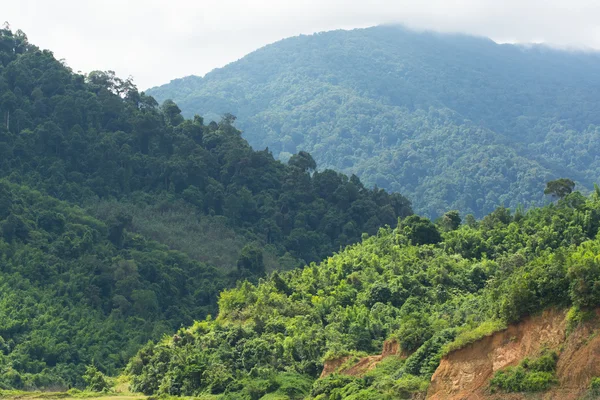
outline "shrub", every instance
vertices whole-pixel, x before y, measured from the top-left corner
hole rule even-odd
[[[87,390],[98,392],[109,390],[110,386],[104,374],[97,369],[94,365],[90,365],[86,367],[86,371],[83,378],[87,386]]]
[[[409,399],[413,398],[415,393],[424,392],[427,390],[428,384],[427,380],[417,376],[406,374],[397,380],[394,384],[393,389],[395,398],[405,399]]]
[[[534,392],[545,391],[558,382],[555,373],[558,357],[556,353],[545,350],[537,359],[531,360],[527,358],[521,361],[517,367],[509,367],[496,373],[490,382],[490,390],[493,392],[499,391],[510,392]]]

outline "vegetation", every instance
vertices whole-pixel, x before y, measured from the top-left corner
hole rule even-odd
[[[216,304],[216,292],[227,282],[215,269],[140,236],[124,232],[115,245],[111,240],[116,238],[108,225],[87,215],[83,210],[26,188],[0,181],[0,255],[0,388],[34,389],[39,388],[65,388],[72,384],[84,387],[85,365],[94,362],[98,368],[113,375],[137,350],[141,345],[213,311]]]
[[[255,399],[277,392],[276,379],[295,379],[312,382],[312,388],[297,395],[315,399],[373,399],[406,398],[424,389],[444,354],[550,306],[573,307],[583,310],[600,304],[594,292],[600,281],[597,259],[599,254],[600,198],[595,192],[588,199],[576,191],[554,204],[524,212],[511,212],[502,206],[481,220],[449,229],[443,218],[435,225],[420,217],[407,217],[395,228],[388,227],[318,264],[312,264],[304,269],[272,274],[258,283],[240,282],[236,288],[220,292],[218,317],[206,319],[144,348],[131,360],[127,368],[134,389],[149,394],[196,396],[210,394],[222,399]],[[363,376],[332,375],[318,380],[324,360],[359,352],[379,354],[385,339],[395,339],[410,356],[405,360],[393,357]],[[497,390],[541,390],[554,381],[553,369],[549,369],[555,357],[549,353],[536,360],[525,360],[520,367],[495,377]],[[423,230],[414,227],[426,227],[429,234],[422,236]],[[258,395],[250,391],[259,386]]]
[[[515,367],[511,367],[498,371],[494,376],[490,382],[490,388],[492,392],[500,390],[507,392],[537,392],[547,390],[552,385],[558,383],[555,372],[558,356],[555,352],[545,351],[535,360],[524,359]]]
[[[255,282],[268,271],[292,269],[328,256],[341,247],[359,241],[363,232],[376,233],[380,225],[396,226],[398,218],[412,214],[409,202],[402,195],[367,189],[356,176],[348,177],[329,170],[314,172],[316,165],[309,153],[298,153],[287,165],[273,159],[270,151],[253,151],[232,124],[236,118],[227,114],[218,122],[205,123],[199,115],[185,121],[175,103],[166,100],[161,106],[151,97],[139,92],[131,80],[121,80],[111,72],[93,72],[87,75],[76,74],[49,51],[30,45],[23,31],[0,30],[0,290],[0,389],[84,388],[85,366],[93,363],[102,374],[115,375],[142,344],[216,312],[217,292],[243,278]]]
[[[146,397],[136,396],[127,396],[117,395],[106,392],[98,392],[82,391],[74,388],[61,392],[37,391],[5,390],[0,390],[0,398],[7,399],[28,399],[32,400],[47,399],[95,399],[102,398],[105,400],[125,400],[125,398],[133,400],[135,399],[144,400]]]
[[[565,178],[562,178],[555,180],[546,183],[546,189],[544,190],[544,194],[552,196],[556,198],[563,198],[572,192],[575,186],[575,182],[569,179]]]
[[[86,368],[85,375],[84,373],[83,377],[87,385],[86,389],[93,392],[98,392],[109,391],[110,385],[105,375],[98,370],[94,365],[91,365]]]
[[[574,190],[574,181],[562,179],[548,183],[548,193],[557,201],[541,208],[511,210],[500,206],[480,220],[448,210],[443,184],[434,210],[443,210],[435,221],[412,214],[410,203],[403,196],[365,187],[355,175],[349,177],[330,170],[317,170],[317,163],[307,151],[289,152],[287,164],[276,161],[269,150],[253,151],[233,125],[236,118],[230,114],[207,124],[198,116],[185,120],[176,104],[168,99],[161,104],[109,71],[80,75],[29,43],[24,33],[1,29],[0,38],[0,248],[0,395],[38,389],[64,390],[54,397],[96,397],[97,393],[66,389],[72,386],[106,392],[123,367],[133,389],[149,395],[192,396],[208,399],[375,399],[408,398],[425,389],[443,354],[550,306],[572,307],[571,324],[583,321],[589,310],[600,304],[600,188],[587,197]],[[378,353],[387,339],[396,339],[408,359],[391,357],[360,377],[335,374],[317,380],[325,360],[341,355]],[[548,354],[496,377],[498,390],[538,390],[553,382]],[[438,147],[435,138],[448,138],[448,113],[415,107],[395,110],[406,116],[422,115],[421,138]],[[507,155],[514,151],[493,141],[497,134],[463,120],[454,148],[467,151],[474,143]],[[542,179],[534,161],[529,176],[519,165],[493,157],[471,167],[485,174],[498,168],[530,183]],[[507,199],[521,202],[518,185],[507,191],[499,185]],[[498,200],[493,194],[482,203],[472,197],[479,212]],[[443,158],[433,151],[423,158],[423,166]],[[570,108],[561,103],[561,108],[579,118],[582,107]],[[459,133],[480,133],[461,143]],[[493,121],[498,114],[490,110],[482,120]],[[594,127],[581,138],[592,143]],[[432,115],[442,122],[428,125]],[[511,132],[511,124],[495,126]],[[314,87],[305,81],[308,97]],[[387,93],[401,98],[405,91]],[[427,148],[416,140],[414,149]]]
[[[167,100],[160,108],[153,98],[139,92],[130,80],[122,81],[112,73],[94,72],[86,76],[74,74],[47,51],[41,51],[29,44],[23,34],[3,30],[1,39],[13,46],[4,56],[0,79],[0,93],[6,100],[0,107],[8,120],[0,132],[0,172],[13,180],[44,191],[60,199],[82,204],[115,199],[137,207],[160,206],[161,213],[174,212],[194,213],[202,222],[204,216],[221,216],[221,225],[235,228],[245,243],[254,242],[270,246],[270,252],[279,257],[289,253],[285,261],[293,266],[321,259],[343,246],[358,241],[363,232],[374,232],[383,224],[395,225],[397,217],[411,214],[410,203],[401,195],[366,189],[356,177],[349,178],[330,170],[311,173],[317,166],[309,154],[302,152],[290,159],[288,166],[274,160],[269,151],[253,151],[232,125],[236,118],[226,114],[220,122],[204,125],[202,117],[195,116],[193,120],[184,120],[177,105]],[[130,215],[110,214],[105,206],[101,218],[114,221],[115,227],[130,225]]]
[[[600,395],[600,379],[599,377],[595,377],[591,379],[590,386],[589,388],[591,393],[596,395]]]
[[[241,59],[202,77],[187,77],[147,91],[159,100],[174,99],[188,117],[198,112],[209,117],[230,111],[240,118],[239,126],[252,146],[261,149],[268,147],[277,158],[286,159],[299,150],[309,151],[320,166],[359,176],[366,184],[400,192],[413,200],[418,213],[435,218],[452,209],[481,218],[501,205],[514,209],[520,205],[527,207],[549,201],[542,195],[546,181],[562,177],[569,177],[589,191],[600,173],[600,161],[595,151],[600,145],[600,101],[596,95],[600,85],[600,56],[596,53],[559,51],[540,46],[499,45],[487,39],[412,31],[396,26],[381,26],[372,28],[329,32],[286,39],[258,50]]]

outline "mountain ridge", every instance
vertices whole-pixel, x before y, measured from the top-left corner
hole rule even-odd
[[[276,158],[285,159],[298,150],[309,151],[321,166],[359,175],[367,184],[402,192],[414,201],[417,211],[435,218],[451,208],[481,217],[503,203],[511,208],[544,204],[544,199],[538,196],[545,181],[562,176],[573,176],[584,190],[591,190],[600,169],[598,157],[591,151],[600,120],[600,104],[593,94],[600,86],[595,67],[600,67],[600,53],[558,50],[541,46],[524,47],[506,44],[497,44],[490,39],[428,32],[418,33],[402,27],[382,26],[348,31],[335,31],[289,38],[264,47],[201,78],[188,77],[148,91],[159,99],[173,98],[186,114],[199,113],[210,119],[228,111],[240,117],[239,127],[254,148],[270,148]],[[455,195],[422,195],[437,190],[430,180],[438,174],[436,166],[462,176],[466,167],[461,163],[449,166],[437,165],[419,169],[432,156],[422,149],[432,147],[428,135],[437,130],[437,149],[432,152],[453,159],[452,144],[443,138],[463,125],[488,130],[497,145],[507,147],[511,154],[503,155],[479,147],[479,143],[472,141],[465,150],[479,158],[494,157],[510,164],[512,178],[500,188],[478,176],[468,190],[482,204],[465,206],[469,201],[459,194],[465,183],[451,176],[445,177]],[[389,151],[407,168],[384,158]],[[426,114],[433,109],[445,116],[429,118]],[[406,140],[417,140],[417,150],[408,148]],[[495,166],[492,174],[507,174],[501,167]],[[514,199],[507,203],[501,197],[507,193]],[[421,133],[414,124],[428,127]],[[409,159],[416,150],[419,161]],[[569,143],[567,149],[560,145],[560,140]],[[536,176],[534,183],[524,176]],[[570,152],[585,159],[574,159]],[[528,194],[516,200],[520,192]],[[471,135],[464,130],[462,137]]]

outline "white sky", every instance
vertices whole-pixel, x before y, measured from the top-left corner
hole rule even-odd
[[[237,59],[262,46],[286,37],[341,28],[365,27],[385,23],[403,23],[416,28],[468,33],[489,37],[500,42],[545,42],[556,46],[600,49],[600,0],[299,0],[169,0],[0,0],[0,19],[9,21],[13,30],[23,29],[33,44],[52,50],[57,58],[64,58],[75,71],[114,70],[121,77],[132,75],[141,90],[192,74],[202,75]]]

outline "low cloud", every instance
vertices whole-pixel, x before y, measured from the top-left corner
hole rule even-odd
[[[542,42],[561,47],[600,49],[600,2],[588,0],[520,0],[489,1],[485,0],[431,0],[409,1],[386,0],[353,1],[331,0],[250,0],[183,0],[161,1],[157,0],[99,1],[55,0],[21,0],[3,5],[3,17],[15,28],[24,30],[34,44],[53,50],[58,58],[64,58],[73,69],[85,72],[96,69],[112,69],[122,76],[132,75],[141,89],[165,83],[172,79],[192,74],[202,75],[216,67],[222,66],[266,44],[291,36],[341,28],[365,27],[385,23],[400,23],[418,29],[465,33],[489,37],[499,42]]]

